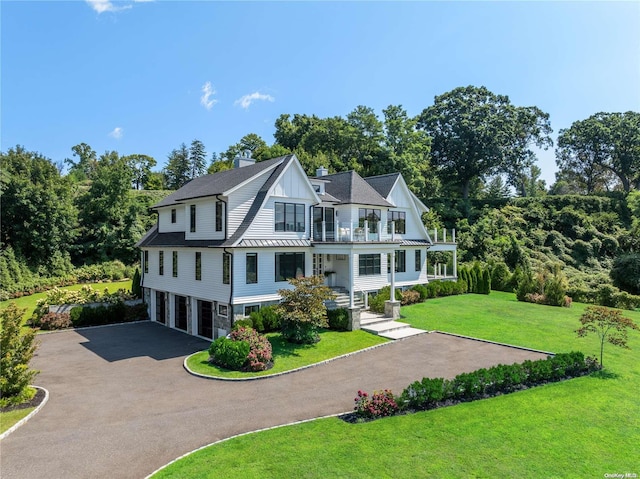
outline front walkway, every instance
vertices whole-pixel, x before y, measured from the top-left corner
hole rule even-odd
[[[302,371],[261,381],[222,382],[199,379],[185,372],[182,367],[183,357],[209,346],[206,342],[150,322],[41,335],[41,345],[32,366],[42,371],[34,383],[50,390],[50,400],[42,411],[1,443],[0,471],[3,479],[48,477],[57,478],[141,478],[184,453],[217,440],[248,431],[351,410],[355,393],[359,389],[370,391],[389,388],[398,394],[412,382],[426,376],[452,377],[459,373],[493,365],[542,358],[542,354],[439,334],[424,334]]]

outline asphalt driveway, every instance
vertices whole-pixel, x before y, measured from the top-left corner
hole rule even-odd
[[[50,391],[50,401],[35,417],[0,443],[0,475],[3,479],[22,478],[141,478],[184,453],[217,440],[248,431],[351,410],[355,392],[359,389],[370,391],[387,388],[399,393],[410,383],[423,377],[447,377],[500,363],[510,363],[542,358],[543,354],[439,334],[424,334],[312,368],[286,375],[257,381],[229,382],[201,379],[187,374],[181,365],[185,356],[208,347],[209,343],[150,322],[40,335],[41,344],[32,366],[40,371],[35,383]]]

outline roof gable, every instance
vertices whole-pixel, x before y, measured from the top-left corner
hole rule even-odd
[[[345,172],[322,176],[322,180],[329,180],[325,186],[326,193],[338,199],[343,204],[358,204],[374,206],[389,207],[393,206],[356,172],[354,170]]]
[[[225,194],[248,181],[259,174],[275,167],[293,155],[289,155],[257,163],[253,165],[237,168],[195,178],[174,192],[152,207],[157,208],[178,204],[188,200]]]
[[[380,195],[387,200],[392,190],[401,176],[400,173],[392,173],[388,174],[364,178],[364,180],[376,190]]]

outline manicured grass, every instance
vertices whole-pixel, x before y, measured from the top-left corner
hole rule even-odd
[[[246,373],[228,370],[208,363],[209,354],[206,350],[195,354],[187,358],[187,364],[190,369],[198,373],[216,377],[234,378],[262,376],[291,370],[313,364],[345,354],[389,341],[383,338],[362,331],[344,332],[338,332],[325,330],[320,333],[321,341],[313,345],[297,345],[285,342],[277,332],[266,334],[273,347],[274,367],[268,370],[252,373]]]
[[[218,476],[221,470],[227,478],[330,477],[401,477],[406,478],[441,477],[477,477],[569,478],[602,477],[608,473],[640,473],[640,399],[640,334],[634,331],[630,333],[629,351],[606,345],[604,360],[606,370],[602,373],[493,398],[436,410],[353,425],[331,418],[240,437],[208,448],[185,458],[159,473],[156,477],[205,478]],[[556,352],[578,350],[595,356],[599,350],[596,337],[577,338],[574,332],[585,305],[574,304],[571,310],[516,302],[513,294],[491,292],[491,296],[469,295],[437,299],[401,309],[406,321],[417,327],[447,331]],[[624,312],[639,324],[640,312]]]
[[[26,308],[26,312],[23,316],[23,321],[27,321],[31,316],[36,307],[36,303],[38,300],[46,297],[46,292],[43,292],[15,299],[0,302],[0,310],[5,309],[12,301],[20,308]],[[87,285],[91,286],[94,289],[102,292],[106,288],[112,293],[120,289],[131,290],[131,280],[125,280],[125,281],[98,283],[86,283],[73,285],[59,288],[66,290],[78,290]]]
[[[31,408],[27,408],[15,410],[8,412],[4,412],[0,413],[0,434],[3,433],[25,417],[32,412],[36,408],[32,407]]]

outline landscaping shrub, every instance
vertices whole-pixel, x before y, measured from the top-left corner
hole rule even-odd
[[[414,304],[420,302],[420,293],[417,291],[411,290],[407,290],[402,293],[401,305],[409,305]]]
[[[369,308],[373,311],[379,313],[384,313],[385,301],[388,301],[390,298],[390,286],[385,286],[379,290],[377,294],[369,299]],[[395,298],[398,302],[402,300],[402,292],[398,289],[396,289],[395,294]]]
[[[394,396],[390,390],[386,389],[383,391],[375,391],[372,396],[360,390],[357,392],[357,396],[354,400],[355,404],[354,410],[357,417],[365,419],[374,419],[393,415],[397,413],[399,408]]]
[[[31,381],[38,372],[29,368],[29,364],[38,345],[34,340],[36,331],[31,330],[21,331],[22,317],[25,310],[17,307],[13,302],[8,307],[0,312],[0,372],[0,405],[18,404],[25,398]]]
[[[260,332],[270,332],[279,331],[281,328],[281,318],[276,312],[273,306],[266,306],[259,309],[259,311],[250,313],[250,318],[252,322],[250,326]]]
[[[613,281],[614,285],[623,290],[634,295],[640,294],[640,253],[634,253],[620,256],[615,259],[613,266],[610,272],[610,276]]]
[[[316,343],[320,340],[317,327],[311,323],[290,321],[283,320],[281,330],[284,337],[290,342],[298,344],[312,344]]]
[[[140,304],[132,306],[128,306],[121,302],[118,303],[101,305],[96,307],[88,307],[78,306],[71,309],[69,313],[71,324],[75,327],[83,327],[122,323],[148,319],[148,315],[146,305]]]
[[[245,342],[249,344],[249,351],[245,359],[244,368],[250,371],[261,371],[269,368],[272,364],[272,348],[271,344],[265,336],[261,335],[254,329],[241,327],[231,332],[230,339],[237,342]]]
[[[240,328],[252,328],[254,327],[254,323],[252,319],[250,318],[246,318],[244,319],[235,320],[232,328],[234,330]]]
[[[245,341],[236,341],[223,337],[214,340],[209,349],[210,357],[211,362],[225,368],[233,370],[241,370],[247,359],[250,349],[249,343]]]
[[[70,328],[72,324],[69,313],[52,313],[52,312],[44,315],[40,320],[40,328],[43,330],[56,330]]]
[[[347,331],[349,327],[349,311],[345,308],[340,308],[333,310],[328,310],[327,313],[328,324],[330,329],[336,331]]]
[[[463,373],[450,380],[439,378],[425,378],[410,385],[402,392],[399,401],[402,407],[414,410],[432,409],[444,405],[446,401],[456,402],[473,400],[510,392],[524,388],[584,375],[600,369],[599,363],[594,358],[585,358],[581,352],[560,353],[545,359],[534,361],[527,360],[520,364],[504,365],[499,365],[486,369],[480,369],[470,373]]]
[[[503,262],[497,262],[491,269],[491,289],[499,291],[513,292],[513,288],[510,284],[511,274],[507,265]]]
[[[428,292],[426,287],[423,285],[419,284],[412,287],[411,290],[418,292],[420,297],[420,301],[422,301],[426,300],[428,296]]]

